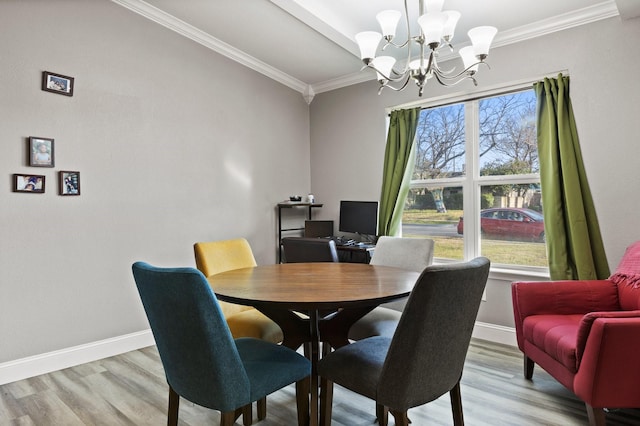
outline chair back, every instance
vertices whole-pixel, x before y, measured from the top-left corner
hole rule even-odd
[[[618,292],[619,303],[622,310],[640,310],[640,240],[628,246],[614,273],[608,279],[617,285]]]
[[[378,240],[370,263],[373,265],[391,266],[414,271],[421,272],[428,266],[432,264],[433,260],[434,241],[432,239],[418,238],[401,238],[397,237],[381,236]]]
[[[370,264],[375,265],[390,266],[415,271],[420,273],[428,266],[432,264],[433,260],[434,241],[432,239],[420,238],[407,238],[384,236],[380,236],[377,242]],[[406,299],[402,299],[383,304],[383,307],[389,308],[397,311],[402,312],[406,303]]]
[[[391,342],[378,385],[378,403],[398,409],[406,409],[427,403],[450,391],[458,382],[461,376],[474,324],[488,276],[490,264],[488,258],[480,257],[468,262],[430,266],[423,271],[410,295]]]
[[[217,300],[203,274],[194,268],[158,268],[143,262],[136,262],[132,267],[134,277],[160,356],[168,383],[177,394],[199,405],[225,412],[250,403],[250,382]]]
[[[206,277],[231,270],[257,266],[257,264],[251,248],[247,240],[243,238],[225,240],[208,242],[198,242],[194,244],[195,259],[197,267]]]
[[[313,262],[338,262],[337,249],[333,240],[322,238],[313,238],[287,237],[282,239],[285,262],[288,263]]]
[[[198,242],[194,244],[195,259],[197,268],[207,277],[231,270],[257,266],[251,247],[246,239],[242,238],[233,239],[207,242]],[[226,318],[235,314],[253,309],[252,307],[229,303],[222,301],[218,301]]]

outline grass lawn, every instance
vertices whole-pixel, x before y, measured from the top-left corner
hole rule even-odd
[[[487,239],[482,238],[482,255],[488,257],[493,263],[542,267],[547,267],[546,248],[544,243]],[[403,224],[440,224],[447,223],[456,224],[462,214],[462,210],[451,210],[445,213],[439,213],[434,210],[405,210],[403,217]],[[405,237],[428,237],[433,239],[435,243],[434,256],[440,258],[463,259],[463,241],[462,236],[448,237],[404,234]]]

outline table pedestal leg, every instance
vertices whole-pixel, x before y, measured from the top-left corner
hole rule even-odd
[[[310,317],[309,322],[311,339],[310,346],[311,344],[310,357],[311,362],[310,391],[310,426],[318,426],[319,411],[318,384],[317,364],[319,357],[319,340],[318,317],[318,310],[314,310],[309,312]]]

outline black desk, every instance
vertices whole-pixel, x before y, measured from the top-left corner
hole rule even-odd
[[[375,245],[371,244],[355,245],[340,245],[336,244],[336,248],[338,252],[338,257],[340,262],[355,263],[369,263],[375,249]]]

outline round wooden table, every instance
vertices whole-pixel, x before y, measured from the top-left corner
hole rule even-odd
[[[349,343],[348,331],[354,323],[380,304],[408,296],[417,280],[419,273],[398,268],[366,264],[318,262],[266,265],[229,271],[208,277],[210,285],[220,300],[238,304],[253,306],[280,325],[284,336],[283,345],[295,349],[306,343],[310,344],[309,356],[312,364],[311,385],[311,408],[310,425],[318,425],[318,380],[316,366],[319,356],[319,343],[324,341],[336,349]]]

